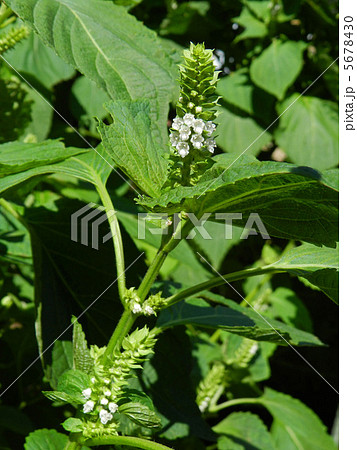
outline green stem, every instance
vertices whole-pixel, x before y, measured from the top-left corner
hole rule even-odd
[[[182,168],[181,169],[182,185],[185,186],[189,186],[190,184],[190,176],[192,159],[192,155],[190,152],[184,159]]]
[[[185,219],[182,219],[178,224],[176,229],[170,238],[167,242],[162,244],[155,257],[147,272],[138,289],[138,294],[139,298],[143,301],[146,297],[150,290],[152,285],[156,279],[163,264],[167,256],[179,243],[183,239],[187,236],[193,227],[193,224]]]
[[[173,450],[168,447],[158,443],[140,438],[135,437],[123,436],[106,436],[88,440],[84,442],[84,445],[89,447],[103,445],[116,445],[134,447],[145,450]]]
[[[2,198],[0,200],[0,206],[1,206],[7,211],[17,220],[20,222],[28,229],[28,225],[21,215],[17,212],[9,202]]]
[[[6,7],[6,5],[2,4],[0,10],[0,26],[4,23],[7,18],[10,17],[13,12],[10,8]]]
[[[258,268],[252,268],[216,277],[213,278],[207,281],[191,287],[175,294],[171,297],[167,298],[165,308],[174,304],[182,300],[192,296],[202,291],[210,289],[226,283],[227,282],[231,282],[246,278],[248,277],[260,275],[268,273],[276,273],[284,271],[268,266]]]
[[[129,310],[125,310],[122,315],[109,341],[108,345],[104,354],[103,359],[104,363],[108,361],[108,357],[112,354],[114,349],[116,346],[120,347],[124,338],[128,334],[134,323],[137,317]]]
[[[223,409],[241,404],[256,404],[260,403],[259,399],[249,398],[239,398],[241,399],[236,399],[230,400],[214,406],[210,407],[209,412],[214,413],[212,412],[217,412]]]
[[[96,185],[97,191],[101,199],[103,205],[106,211],[111,231],[114,247],[116,261],[116,265],[118,278],[118,287],[120,299],[125,307],[124,299],[126,294],[125,271],[124,253],[123,248],[120,226],[118,220],[116,216],[114,207],[105,185],[99,180]]]

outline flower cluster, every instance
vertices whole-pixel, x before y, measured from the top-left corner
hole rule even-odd
[[[211,137],[217,126],[211,121],[205,121],[202,119],[196,118],[192,113],[186,113],[182,118],[178,117],[174,118],[170,135],[170,141],[172,145],[176,150],[179,155],[183,158],[189,154],[194,149],[203,150],[207,149],[210,153],[214,153],[214,149],[216,146],[215,140]]]
[[[131,288],[126,291],[126,296],[125,300],[133,314],[142,314],[148,316],[152,315],[156,315],[156,311],[160,309],[164,305],[164,300],[159,293],[151,296],[146,300],[142,303],[135,289],[136,288]]]

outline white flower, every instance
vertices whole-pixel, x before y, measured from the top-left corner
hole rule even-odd
[[[113,418],[113,415],[107,411],[103,409],[102,409],[99,414],[101,422],[105,425],[109,421]]]
[[[186,125],[182,125],[180,129],[180,138],[182,141],[186,141],[188,140],[191,133],[190,127],[189,127]]]
[[[103,380],[105,384],[109,384],[110,382],[110,380],[109,379],[105,379]]]
[[[118,405],[112,402],[110,402],[108,406],[109,411],[114,414],[117,410],[118,409]]]
[[[195,133],[199,134],[203,134],[202,133],[205,128],[205,122],[201,119],[195,119],[193,123],[193,126]]]
[[[193,122],[195,118],[193,114],[186,113],[183,118],[185,125],[190,126],[188,127],[192,126]]]
[[[84,390],[83,389],[82,393],[86,400],[88,400],[90,397],[92,392],[91,388],[88,388]]]
[[[96,380],[95,377],[92,377],[91,379],[91,383],[94,384]]]
[[[214,148],[216,147],[216,143],[214,139],[212,138],[207,138],[204,143],[204,144],[209,152],[214,153]]]
[[[131,308],[133,314],[137,314],[143,311],[142,310],[142,309],[140,304],[136,302],[134,303],[133,304]]]
[[[195,109],[196,114],[197,113],[201,113],[202,111],[202,107],[201,106],[197,106]]]
[[[102,398],[100,402],[102,406],[103,405],[107,405],[109,402],[107,398]]]
[[[92,412],[94,408],[94,402],[90,400],[86,402],[83,406],[83,412],[86,413]]]
[[[111,391],[110,390],[106,390],[104,393],[104,395],[108,397],[111,396]]]
[[[183,119],[178,117],[176,117],[173,119],[172,128],[175,130],[179,130],[180,128],[184,123]]]
[[[191,141],[194,147],[198,149],[200,149],[202,147],[204,139],[200,134],[196,134],[192,136]]]
[[[178,153],[182,158],[186,156],[189,152],[189,144],[188,144],[185,142],[181,142],[177,145],[176,149],[177,148]]]
[[[211,136],[214,131],[215,131],[216,127],[216,126],[212,121],[208,121],[207,123],[206,121],[205,127],[205,131],[206,131],[208,136]]]
[[[190,102],[187,104],[187,106],[189,109],[193,109],[195,107],[194,103]]]
[[[171,132],[170,137],[170,141],[172,146],[176,147],[176,146],[179,142],[179,134],[176,132]]]
[[[156,313],[155,312],[153,308],[151,306],[147,305],[144,308],[144,313],[148,315],[152,315]]]

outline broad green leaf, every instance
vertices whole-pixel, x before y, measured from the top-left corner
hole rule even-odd
[[[216,139],[217,144],[224,150],[229,153],[234,153],[237,157],[243,154],[251,155],[249,154],[257,155],[263,147],[270,143],[272,137],[270,133],[266,131],[255,122],[252,118],[246,117],[242,117],[229,111],[228,109],[221,108],[222,114],[219,115],[216,121],[219,125],[219,134]]]
[[[20,138],[20,140],[31,142],[35,141],[38,142],[44,141],[48,136],[51,128],[53,116],[53,108],[35,91],[27,85],[25,85],[24,88],[27,93],[27,97],[31,104],[31,119]]]
[[[263,0],[256,2],[258,1],[252,0],[245,0],[245,3],[250,10],[260,19],[266,22],[270,21],[271,16],[272,14],[272,10],[274,6],[269,0]],[[278,1],[277,3],[279,3],[279,0]]]
[[[265,120],[271,120],[274,112],[273,107],[275,98],[251,83],[247,69],[240,69],[224,77],[220,81],[217,88],[217,93],[223,97],[224,102],[236,107],[252,116],[255,116]]]
[[[249,412],[240,412],[231,414],[213,427],[213,430],[220,435],[218,439],[218,450],[242,450],[250,448],[258,450],[276,450],[271,436],[262,420],[256,415]]]
[[[169,35],[182,35],[186,33],[199,22],[202,27],[203,19],[210,7],[209,1],[190,1],[190,2],[178,4],[176,8],[169,8],[168,14],[160,25],[160,33],[162,36]]]
[[[89,373],[93,365],[93,359],[91,358],[86,339],[82,327],[79,323],[76,318],[72,317],[73,329],[73,369],[77,369],[86,373]]]
[[[67,394],[72,397],[76,398],[80,403],[84,403],[84,397],[82,391],[88,388],[90,384],[90,380],[89,375],[79,370],[70,369],[62,374],[58,382],[57,388],[59,392],[63,392]]]
[[[202,306],[202,302],[198,302],[193,299],[185,302],[181,302],[161,312],[157,324],[161,328],[166,328],[181,325],[190,324],[206,328],[219,329],[240,335],[240,336],[255,340],[276,343],[280,345],[304,345],[317,346],[322,345],[321,341],[315,336],[304,331],[291,327],[280,322],[260,315],[250,308],[246,308],[239,305],[232,301],[226,300],[227,304],[234,304],[234,309],[232,308],[221,306],[212,307],[208,306]]]
[[[292,85],[302,69],[303,63],[303,52],[306,46],[303,42],[298,42],[290,41],[284,42],[275,39],[269,47],[264,50],[251,64],[250,71],[251,78],[254,83],[266,91],[274,95],[280,100],[284,98],[287,88]]]
[[[92,0],[54,0],[50,1],[34,0],[9,0],[8,4],[17,14],[37,32],[44,43],[52,48],[63,60],[76,68],[110,95],[112,99],[131,100],[142,98],[150,99],[152,104],[151,117],[153,121],[159,120],[163,139],[165,135],[168,106],[177,77],[177,69],[164,51],[157,36],[123,8],[108,2]]]
[[[23,40],[14,47],[5,57],[17,71],[19,71],[27,80],[31,76],[38,80],[44,86],[49,89],[60,81],[69,79],[75,74],[75,70],[61,59],[53,50],[46,46],[34,32],[31,32],[28,38]]]
[[[268,162],[249,162],[242,157],[233,164],[228,164],[225,158],[231,155],[220,155],[211,169],[206,172],[196,186],[188,187],[179,187],[164,193],[158,198],[142,198],[138,202],[156,212],[166,212],[170,213],[184,211],[193,212],[199,218],[206,212],[211,214],[210,220],[214,219],[214,213],[242,213],[242,221],[244,225],[252,212],[258,214],[270,236],[307,241],[319,245],[334,245],[338,238],[338,212],[337,208],[338,196],[336,185],[336,174],[329,172],[323,175],[315,170],[282,163]]]
[[[247,7],[244,7],[239,17],[232,18],[232,22],[237,23],[243,27],[244,31],[237,36],[234,42],[238,42],[245,39],[258,38],[262,38],[266,36],[268,32],[266,25],[260,20],[255,17]]]
[[[68,370],[73,368],[73,349],[72,342],[68,341],[56,340],[52,352],[52,364],[45,369],[46,376],[52,388],[55,389],[57,388],[58,382],[63,373]],[[36,327],[36,335],[40,351],[41,353],[46,348],[43,344],[41,337],[41,326],[37,320]]]
[[[66,447],[69,442],[68,436],[61,433],[59,433],[55,430],[44,429],[40,429],[33,432],[28,435],[24,446],[25,450],[62,450]]]
[[[67,419],[62,424],[63,428],[67,431],[74,433],[81,432],[83,429],[83,423],[80,419],[72,417],[71,417]]]
[[[338,129],[338,105],[330,101],[321,99],[316,97],[302,96],[298,94],[294,94],[278,106],[278,113],[283,114],[280,119],[278,128],[275,131],[274,136],[279,147],[282,148],[292,162],[301,165],[307,165],[320,170],[335,167],[338,163],[339,130]]]
[[[102,137],[103,145],[106,152],[116,165],[134,181],[138,187],[142,189],[146,194],[152,195],[159,195],[161,186],[166,182],[168,162],[163,157],[166,153],[164,148],[158,146],[153,137],[153,129],[154,125],[150,122],[149,112],[150,108],[149,102],[145,101],[127,102],[118,101],[107,104],[106,108],[113,118],[114,123],[108,126],[101,122],[98,128]]]
[[[337,447],[332,438],[327,432],[326,428],[315,413],[300,401],[285,394],[266,388],[263,396],[255,400],[259,403],[266,407],[274,418],[272,433],[276,441],[276,445],[280,448],[280,444],[284,442],[284,448],[291,450],[336,450]],[[275,425],[284,429],[284,441],[282,441],[281,431],[275,435],[274,429]]]
[[[304,244],[290,250],[279,260],[268,267],[276,267],[297,276],[305,278],[314,285],[321,289],[328,296],[337,303],[338,301],[338,261],[339,253],[338,246],[335,248],[319,247],[309,244]]]

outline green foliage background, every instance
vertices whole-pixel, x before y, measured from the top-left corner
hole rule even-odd
[[[177,287],[189,287],[217,274],[196,255],[198,250],[220,274],[265,264],[278,264],[296,278],[284,273],[266,279],[262,276],[235,283],[236,289],[255,302],[261,294],[269,297],[268,318],[283,321],[281,331],[294,345],[308,338],[310,345],[328,344],[324,347],[304,347],[299,350],[333,386],[337,386],[337,327],[336,306],[325,297],[336,298],[334,254],[327,247],[315,257],[312,244],[304,244],[302,255],[280,256],[289,239],[331,246],[336,232],[335,217],[331,215],[333,199],[330,187],[336,185],[338,157],[338,67],[333,63],[338,54],[337,1],[302,0],[246,1],[98,0],[8,0],[8,4],[31,29],[29,36],[3,55],[0,70],[0,191],[16,210],[12,213],[0,206],[1,389],[5,389],[63,330],[73,314],[77,315],[115,279],[114,252],[109,242],[97,251],[70,241],[70,215],[89,202],[100,202],[94,186],[106,182],[123,229],[127,264],[144,252],[145,256],[127,273],[128,286],[137,286],[160,241],[153,234],[144,242],[137,238],[136,213],[143,210],[134,202],[136,185],[127,185],[107,164],[119,166],[143,191],[156,198],[146,201],[162,208],[174,197],[183,198],[179,189],[168,196],[159,197],[161,169],[157,163],[153,174],[146,165],[138,172],[129,159],[121,158],[123,148],[110,154],[101,147],[96,118],[114,124],[105,138],[123,134],[127,127],[115,117],[126,118],[132,139],[124,150],[138,159],[158,157],[155,148],[167,151],[167,117],[172,118],[178,94],[177,71],[181,50],[192,42],[205,42],[207,48],[214,48],[222,72],[218,90],[221,100],[217,144],[226,161],[251,162],[250,155],[261,161],[283,161],[325,172],[321,190],[312,182],[301,183],[292,208],[310,216],[306,198],[313,198],[313,205],[325,227],[325,234],[316,235],[314,227],[297,225],[293,234],[291,216],[265,246],[259,235],[240,240],[241,227],[234,227],[233,240],[222,240],[223,225],[212,221],[206,227],[216,237],[208,242],[197,236],[174,250],[159,274],[170,281],[157,286],[172,295]],[[164,427],[156,436],[176,449],[209,449],[218,434],[218,449],[325,449],[336,448],[321,422],[331,433],[337,410],[337,394],[288,347],[277,346],[275,340],[259,343],[259,354],[247,369],[234,369],[236,378],[245,382],[227,384],[226,399],[262,395],[256,405],[222,411],[202,417],[195,402],[195,388],[217,360],[228,362],[230,353],[241,344],[244,334],[229,333],[232,323],[223,323],[224,305],[235,309],[230,319],[237,324],[245,309],[237,306],[238,295],[225,285],[159,317],[161,325],[170,327],[170,321],[182,325],[165,332],[138,383],[150,395]],[[0,399],[0,448],[22,448],[26,436],[37,428],[63,429],[58,425],[74,412],[69,406],[52,407],[40,392],[56,382],[70,359],[70,330],[38,362],[32,366]],[[80,319],[90,343],[105,345],[121,313],[114,287]],[[43,431],[27,444],[27,449],[43,448],[43,441],[54,442],[47,449],[63,448],[66,441],[56,431]],[[247,205],[236,203],[243,212],[253,204],[273,229],[278,226],[261,199],[251,197]],[[236,197],[254,190],[254,173],[242,170],[242,183],[234,186]],[[123,433],[148,434],[147,430],[123,420]],[[201,317],[211,299],[221,304],[204,323]],[[286,421],[297,424],[293,431],[300,446],[293,444],[285,426]],[[266,184],[273,189],[282,181],[267,172]],[[316,265],[302,272],[303,259],[312,256]],[[206,199],[211,209],[218,192],[208,193]],[[221,329],[219,345],[212,337],[213,329]],[[288,173],[283,182],[293,184],[297,175]],[[126,102],[144,99],[146,103],[128,107]],[[122,100],[121,105],[102,107],[112,100]],[[138,144],[148,135],[145,147],[138,150]],[[9,29],[0,28],[0,40]],[[223,185],[218,195],[228,195]],[[20,26],[20,19],[8,27]],[[91,145],[98,153],[88,150]]]

